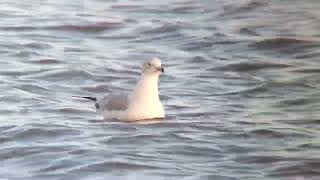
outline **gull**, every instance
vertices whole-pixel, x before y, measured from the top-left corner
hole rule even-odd
[[[164,108],[160,100],[159,96],[158,83],[160,74],[164,72],[164,67],[163,67],[159,58],[154,58],[147,62],[143,63],[142,68],[142,73],[140,79],[131,93],[111,93],[99,99],[95,97],[81,96],[73,96],[75,97],[88,99],[94,101],[97,112],[99,112],[103,115],[104,119],[116,119],[124,121],[134,121],[152,119],[165,118],[165,113]]]

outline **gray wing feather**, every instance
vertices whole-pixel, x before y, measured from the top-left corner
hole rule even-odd
[[[127,109],[129,103],[129,99],[128,94],[124,94],[124,93],[122,94],[110,94],[100,99],[96,104],[97,109],[102,110],[106,110],[110,111],[115,110],[123,110]]]

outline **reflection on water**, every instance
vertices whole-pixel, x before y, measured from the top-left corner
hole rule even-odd
[[[2,104],[0,110],[0,158],[1,162],[0,177],[8,179],[234,179],[319,179],[319,96],[318,89],[320,68],[319,61],[319,13],[320,3],[316,1],[242,0],[237,1],[227,0],[180,0],[155,2],[150,0],[132,1],[37,1],[26,0],[18,2],[4,1],[0,4],[0,55],[0,83]],[[153,57],[160,57],[168,69],[160,81],[160,94],[166,110],[167,117],[161,120],[143,121],[129,123],[103,120],[96,112],[91,102],[72,98],[73,95],[85,95],[100,96],[113,91],[129,91],[139,77],[141,63]]]

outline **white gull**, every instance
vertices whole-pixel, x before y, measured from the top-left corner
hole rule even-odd
[[[142,69],[142,74],[137,84],[131,93],[111,93],[105,96],[100,99],[93,97],[80,97],[96,101],[96,105],[97,111],[101,113],[105,119],[116,119],[126,121],[134,121],[159,118],[164,118],[165,116],[164,108],[160,100],[159,96],[158,83],[160,74],[165,71],[161,64],[161,60],[157,58],[153,58],[152,60],[143,64]]]

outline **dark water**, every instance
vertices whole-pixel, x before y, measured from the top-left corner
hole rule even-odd
[[[45,179],[177,179],[196,180],[200,179],[231,180],[280,179],[285,180],[320,179],[320,102],[319,84],[320,62],[320,2],[315,0],[298,1],[294,0],[171,0],[160,1],[148,0],[124,1],[111,0],[71,1],[37,1],[31,0],[13,1],[5,0],[0,2],[0,81],[1,98],[0,119],[0,179]],[[102,120],[90,102],[71,98],[72,95],[88,95],[99,96],[111,91],[130,90],[138,78],[140,64],[153,57],[160,57],[166,66],[166,73],[161,79],[160,87],[161,95],[167,114],[165,119],[153,122],[129,123]]]

